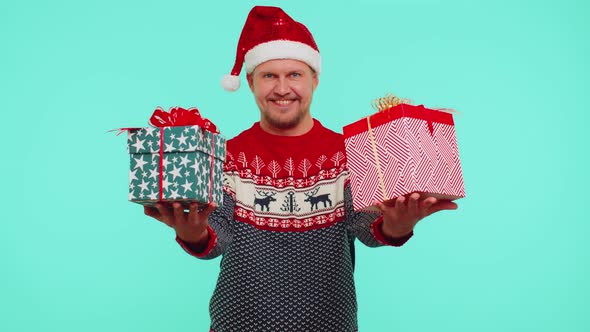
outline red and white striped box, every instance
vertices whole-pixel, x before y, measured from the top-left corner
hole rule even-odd
[[[454,200],[465,196],[464,186],[452,113],[425,108],[423,105],[415,106],[402,103],[379,112],[343,127],[348,166],[355,210],[374,210],[373,203],[389,200],[415,192],[421,193],[425,196],[432,196],[442,199]]]

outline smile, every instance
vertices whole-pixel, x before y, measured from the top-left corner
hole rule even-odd
[[[294,100],[288,100],[283,99],[279,100],[273,100],[272,102],[277,105],[282,106],[286,106],[291,104],[296,101]]]

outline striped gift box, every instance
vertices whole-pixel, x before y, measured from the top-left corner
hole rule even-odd
[[[465,196],[464,186],[452,113],[425,108],[423,105],[415,106],[402,103],[388,108],[362,119],[343,128],[348,166],[355,210],[374,210],[373,203],[377,201],[385,201],[414,192],[443,199],[457,199]]]

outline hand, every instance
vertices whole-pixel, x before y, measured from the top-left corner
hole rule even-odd
[[[453,210],[458,208],[456,203],[446,200],[439,200],[433,197],[421,198],[419,193],[412,193],[409,197],[401,196],[396,199],[380,203],[376,203],[376,207],[383,213],[383,219],[382,230],[385,235],[392,238],[397,238],[402,237],[410,233],[418,222],[425,217],[442,210]]]
[[[161,203],[156,203],[155,207],[150,207],[144,206],[144,213],[148,216],[152,217],[164,223],[175,230],[178,237],[184,242],[194,244],[206,244],[208,240],[209,236],[207,229],[209,216],[217,206],[215,203],[208,204],[204,209],[199,210],[198,203],[194,202],[190,203],[188,213],[184,211],[182,204],[178,202],[173,202],[171,206]]]

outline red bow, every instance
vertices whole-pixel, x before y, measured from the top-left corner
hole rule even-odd
[[[150,125],[156,127],[179,126],[188,126],[197,125],[208,131],[215,133],[219,133],[215,125],[210,121],[202,117],[201,116],[197,108],[186,109],[179,107],[172,107],[169,112],[167,112],[159,106],[152,115],[149,121]]]

